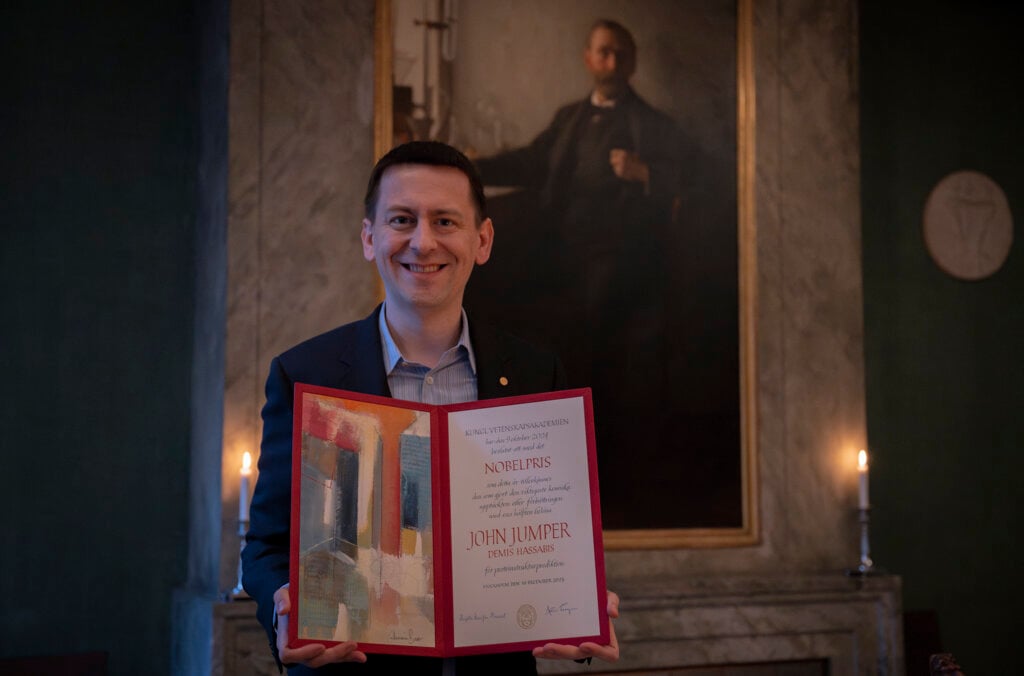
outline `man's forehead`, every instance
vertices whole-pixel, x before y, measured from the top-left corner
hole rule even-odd
[[[399,207],[406,208],[414,206],[409,200],[414,199],[418,206],[427,206],[436,211],[474,211],[469,180],[464,173],[455,167],[419,164],[400,164],[387,168],[381,178],[381,196],[384,200],[381,206],[385,208]],[[424,201],[430,204],[419,204]]]
[[[398,164],[387,168],[381,178],[381,184],[390,187],[398,187],[425,182],[432,184],[440,188],[451,189],[461,195],[465,187],[465,197],[469,198],[469,178],[457,168],[444,165],[414,164]]]
[[[629,48],[627,40],[616,31],[605,26],[597,26],[591,32],[588,43],[590,47],[605,46],[613,47],[617,51],[627,51]]]

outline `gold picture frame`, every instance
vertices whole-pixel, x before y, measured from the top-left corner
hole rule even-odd
[[[757,281],[755,190],[755,101],[754,52],[754,0],[736,0],[735,5],[735,152],[736,282],[737,367],[738,445],[738,485],[732,493],[739,516],[737,523],[726,526],[640,527],[611,528],[605,530],[604,543],[608,550],[741,547],[756,545],[760,539],[757,436],[756,345]],[[395,40],[393,32],[394,6],[391,0],[375,0],[375,81],[374,147],[377,158],[394,145]],[[596,6],[605,7],[610,3],[604,2]]]

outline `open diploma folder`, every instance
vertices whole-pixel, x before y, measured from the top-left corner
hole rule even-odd
[[[609,642],[602,538],[590,389],[581,389],[436,406],[301,384],[295,386],[292,488],[289,645],[355,640],[364,652],[443,656],[527,650],[548,643]]]

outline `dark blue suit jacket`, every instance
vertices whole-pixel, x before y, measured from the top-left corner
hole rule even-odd
[[[293,386],[297,382],[390,397],[378,324],[381,305],[370,316],[307,340],[273,359],[266,384],[266,402],[262,412],[264,428],[258,467],[259,475],[250,510],[250,527],[242,554],[244,589],[257,601],[257,618],[268,633],[272,651],[277,655],[273,624],[273,593],[288,582],[293,413]],[[560,361],[555,355],[481,323],[470,320],[470,336],[476,360],[479,399],[484,399],[565,389],[567,381]],[[392,673],[441,674],[441,659],[369,654],[367,664],[345,663],[314,671],[300,667],[289,669],[290,674]],[[517,675],[536,674],[536,663],[530,652],[458,658],[457,674]]]

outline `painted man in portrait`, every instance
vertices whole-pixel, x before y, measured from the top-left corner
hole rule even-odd
[[[571,386],[593,387],[603,492],[616,504],[611,473],[616,472],[624,448],[653,457],[668,444],[670,420],[649,405],[667,392],[669,376],[666,367],[669,343],[666,316],[671,300],[666,296],[668,269],[682,176],[679,130],[670,116],[648,104],[629,84],[637,66],[637,48],[631,33],[618,22],[602,19],[593,23],[583,49],[583,63],[592,79],[592,90],[583,98],[558,109],[551,123],[529,145],[475,160],[486,185],[526,187],[536,203],[512,208],[507,229],[529,227],[534,241],[529,268],[545,271],[540,279],[509,285],[519,293],[527,288],[530,319],[539,328],[534,337],[548,341],[564,359]]]

